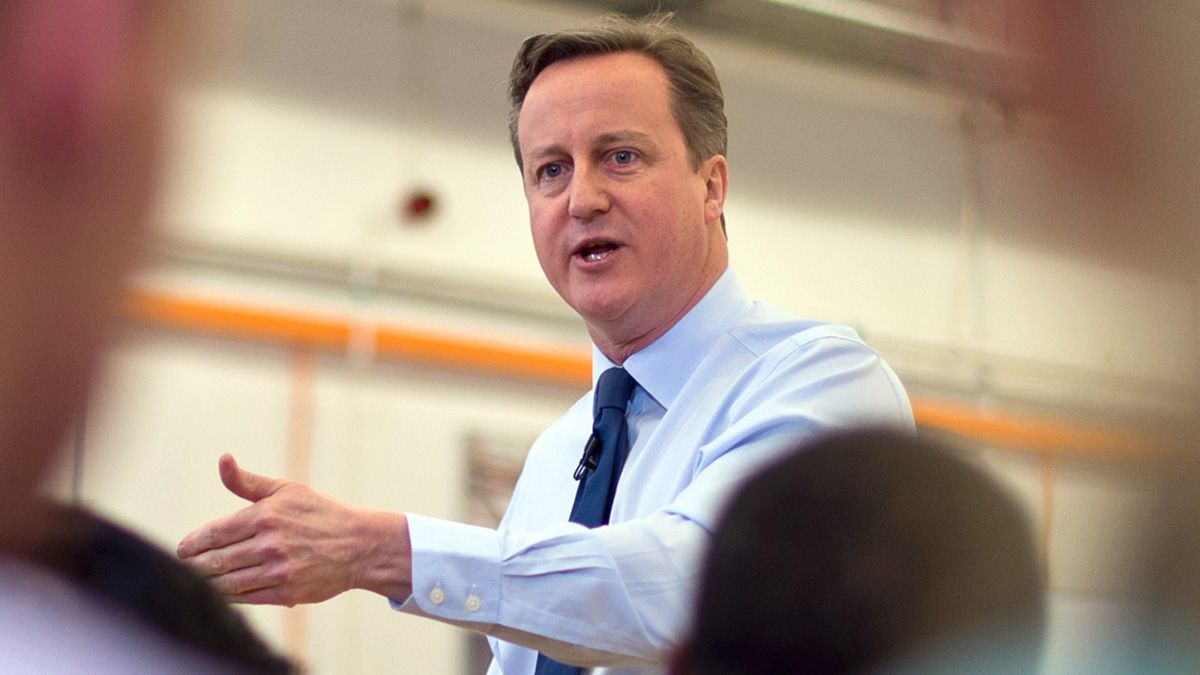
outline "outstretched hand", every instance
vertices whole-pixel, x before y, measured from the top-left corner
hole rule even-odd
[[[178,554],[230,601],[242,603],[291,605],[323,601],[352,588],[367,589],[400,601],[409,595],[411,582],[410,551],[405,516],[346,505],[304,484],[242,470],[232,456],[225,453],[218,462],[221,481],[230,492],[252,503],[248,507],[208,524],[187,535],[178,545]]]

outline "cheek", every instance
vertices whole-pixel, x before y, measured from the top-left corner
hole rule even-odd
[[[554,234],[551,222],[544,210],[531,208],[529,212],[529,217],[531,236],[536,247],[540,249],[547,244],[549,240],[553,238]]]
[[[555,270],[559,265],[559,252],[562,247],[558,244],[559,238],[559,229],[552,227],[545,219],[541,219],[531,210],[531,236],[536,256],[543,271],[548,277],[553,275]]]

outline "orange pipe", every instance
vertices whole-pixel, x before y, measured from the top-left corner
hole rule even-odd
[[[488,373],[543,380],[587,388],[591,382],[591,363],[589,354],[496,344],[471,338],[429,334],[407,329],[378,328],[375,335],[376,353],[385,356]]]
[[[983,443],[1054,454],[1116,458],[1145,454],[1152,451],[1153,445],[1149,440],[1124,431],[1096,426],[1085,426],[1061,421],[988,411],[964,405],[915,398],[911,403],[918,425],[962,435]]]
[[[293,344],[340,350],[345,349],[349,342],[350,326],[346,321],[301,316],[289,313],[235,306],[217,302],[185,299],[161,293],[138,291],[127,295],[123,309],[127,317],[144,322],[178,328]]]
[[[145,323],[251,339],[339,351],[348,350],[353,328],[348,320],[230,305],[219,302],[180,298],[166,294],[139,291],[128,294],[123,309],[125,317]],[[458,336],[441,335],[409,328],[377,327],[371,333],[371,343],[376,355],[493,374],[536,379],[587,388],[591,380],[591,364],[587,354],[553,349],[532,349]]]
[[[454,336],[392,326],[372,328],[371,343],[377,356],[494,375],[531,379],[583,388],[590,384],[591,370],[590,355],[584,350],[577,351],[509,345],[463,336]],[[337,351],[349,350],[353,326],[348,320],[232,305],[216,301],[186,299],[163,293],[139,291],[128,294],[123,310],[127,318],[144,323],[229,336]],[[963,405],[922,399],[912,400],[914,414],[919,426],[945,431],[986,444],[1043,453],[1111,458],[1132,456],[1149,452],[1154,447],[1148,440],[1120,430],[1070,424],[1062,421],[997,413]]]

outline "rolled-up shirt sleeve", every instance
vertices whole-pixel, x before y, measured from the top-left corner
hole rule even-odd
[[[413,545],[413,596],[397,608],[455,624],[542,652],[561,661],[584,666],[648,665],[661,662],[683,629],[682,623],[710,533],[681,515],[663,512],[628,522],[592,529],[566,522],[534,533],[505,532],[412,515],[408,516]]]

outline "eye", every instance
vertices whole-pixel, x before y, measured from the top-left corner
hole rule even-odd
[[[626,165],[632,163],[636,158],[636,152],[629,150],[619,150],[612,153],[611,157],[614,162],[619,165]]]
[[[540,168],[538,174],[539,179],[543,180],[559,178],[563,174],[565,170],[562,164],[557,162],[548,164]]]

